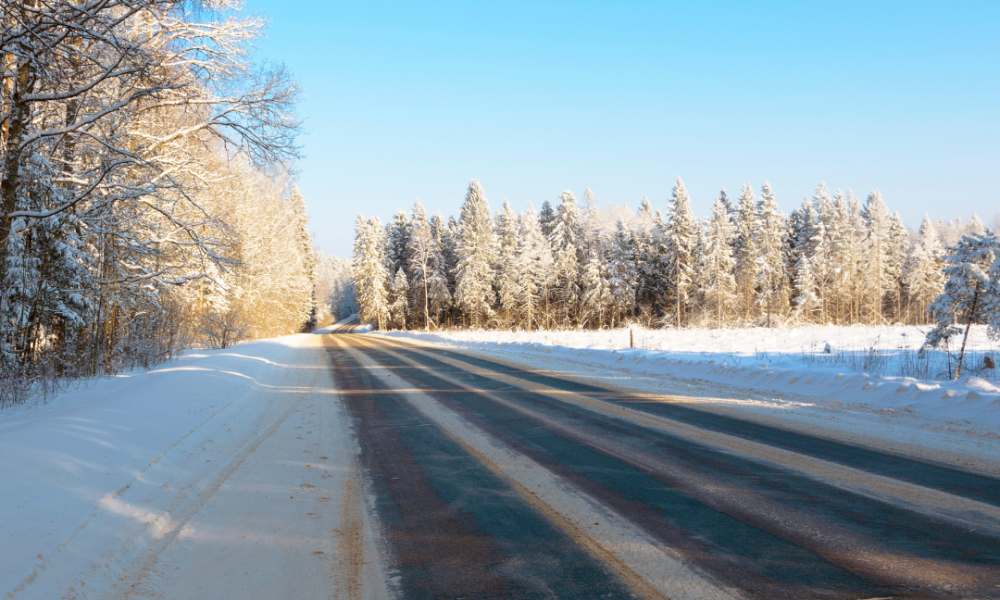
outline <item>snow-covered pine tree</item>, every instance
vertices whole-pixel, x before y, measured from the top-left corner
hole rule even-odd
[[[982,234],[986,232],[986,228],[983,222],[977,214],[973,213],[972,217],[969,223],[966,227],[966,235],[971,234]]]
[[[386,245],[384,229],[379,219],[375,216],[366,221],[359,215],[356,227],[353,273],[362,322],[375,323],[379,330],[385,330],[390,319],[388,301],[388,274],[386,267],[385,247]]]
[[[850,322],[851,286],[856,258],[852,253],[855,247],[848,206],[842,190],[838,189],[834,198],[828,203],[824,198],[818,205],[818,216],[823,225],[828,244],[828,258],[822,264],[814,263],[814,271],[818,276],[825,308],[827,322],[842,324]]]
[[[457,301],[457,278],[459,257],[458,253],[459,225],[454,216],[449,216],[441,235],[441,253],[451,299],[447,317],[451,325],[462,322],[461,307]]]
[[[840,274],[836,256],[837,211],[834,201],[830,196],[825,183],[821,181],[813,197],[814,220],[811,243],[812,249],[810,256],[811,267],[816,281],[816,291],[821,303],[820,320],[827,323],[836,321],[837,292],[836,288]]]
[[[499,241],[499,249],[496,266],[496,288],[502,322],[503,326],[513,328],[517,310],[518,300],[521,294],[521,278],[517,266],[517,254],[520,243],[517,217],[510,205],[509,201],[505,199],[500,213],[497,218],[497,233]]]
[[[563,326],[571,326],[579,312],[580,288],[579,282],[580,250],[578,243],[579,225],[579,217],[576,198],[571,191],[567,190],[561,194],[557,217],[549,238],[555,261],[554,266],[555,280],[553,286],[557,304],[559,324]]]
[[[938,347],[956,334],[963,334],[955,376],[956,380],[961,377],[965,349],[971,324],[987,323],[991,337],[1000,337],[1000,238],[993,232],[981,234],[973,233],[963,237],[956,246],[949,247],[945,259],[944,275],[947,279],[943,293],[936,298],[929,308],[936,326],[927,335],[925,348]]]
[[[603,326],[605,318],[605,312],[610,297],[603,254],[597,247],[588,252],[588,257],[583,266],[581,277],[582,296],[581,307],[582,311],[578,319],[580,325],[587,328],[598,329]]]
[[[358,277],[363,259],[365,249],[367,233],[367,222],[361,213],[357,213],[355,222],[350,274],[354,284],[356,297],[359,298],[366,294],[364,288],[368,282],[364,279]],[[359,301],[359,316],[361,308]]]
[[[387,269],[389,273],[394,275],[398,269],[403,268],[404,272],[409,269],[408,258],[408,245],[410,230],[410,220],[403,209],[398,209],[392,220],[386,227],[386,251]]]
[[[551,247],[541,228],[538,217],[530,203],[520,218],[520,248],[518,254],[518,271],[521,275],[521,293],[518,306],[521,317],[522,326],[527,329],[535,329],[552,326],[551,312],[549,304],[550,290],[554,280],[554,260]]]
[[[593,256],[593,250],[601,245],[601,235],[598,210],[598,200],[591,189],[587,188],[584,194],[584,205],[583,209],[580,213],[580,218],[579,225],[581,249],[581,256],[589,257]]]
[[[890,232],[888,258],[888,273],[890,281],[889,297],[892,304],[894,322],[902,323],[904,319],[904,308],[905,288],[904,281],[906,257],[910,246],[910,235],[898,212],[890,218]]]
[[[859,324],[867,322],[865,312],[870,289],[867,280],[867,267],[871,267],[867,255],[867,225],[862,204],[852,191],[848,188],[846,203],[846,222],[848,226],[848,237],[849,247],[845,267],[848,271],[847,287],[849,291],[849,299],[846,324]]]
[[[431,282],[434,278],[435,263],[439,251],[437,242],[434,237],[425,209],[417,199],[413,207],[407,242],[408,267],[412,282],[411,289],[412,304],[417,318],[413,319],[414,326],[421,322],[425,331],[429,330],[430,324],[430,292]]]
[[[542,231],[546,238],[549,239],[558,219],[557,211],[552,206],[550,202],[546,199],[543,203],[540,211],[538,215],[538,220]]]
[[[735,236],[735,226],[732,220],[732,215],[733,207],[731,202],[728,196],[728,192],[725,188],[721,188],[717,201],[721,202],[724,207],[731,224],[733,224],[733,235]]]
[[[809,199],[805,199],[802,204],[791,213],[788,218],[788,256],[790,263],[794,265],[802,255],[812,255],[813,236],[816,217],[813,205]]]
[[[793,313],[795,320],[799,322],[813,323],[821,308],[821,302],[816,293],[817,285],[811,262],[807,254],[801,254],[794,268],[794,287],[796,295],[793,300]]]
[[[667,276],[671,284],[673,297],[672,308],[674,326],[683,327],[687,321],[688,304],[694,289],[695,270],[697,262],[697,250],[699,245],[700,225],[694,216],[690,206],[690,199],[683,181],[678,177],[673,189],[666,226],[666,239],[667,243],[666,258]]]
[[[612,240],[608,258],[608,274],[609,312],[610,327],[614,328],[616,323],[621,324],[632,317],[635,308],[638,280],[637,260],[633,235],[628,228],[623,220],[619,220]]]
[[[935,226],[941,240],[942,245],[945,247],[955,246],[966,232],[965,230],[966,226],[963,223],[961,218],[951,221],[946,222],[940,218]]]
[[[733,245],[735,264],[734,271],[737,299],[741,322],[747,323],[757,316],[756,291],[756,283],[757,259],[754,238],[757,227],[756,199],[749,183],[743,183],[740,196],[734,209],[733,218],[735,232]]]
[[[864,305],[868,322],[872,324],[884,324],[884,317],[886,297],[893,290],[892,247],[892,236],[893,220],[879,191],[875,190],[869,195],[862,214],[865,226],[864,258],[862,271],[864,286],[867,291],[863,296],[865,301]]]
[[[795,307],[794,298],[799,297],[799,290],[796,286],[797,279],[796,274],[801,257],[807,257],[811,259],[814,253],[816,227],[819,225],[813,204],[809,199],[805,199],[802,204],[791,213],[788,218],[786,249],[786,271],[789,275],[792,286],[790,293],[793,300],[791,307]]]
[[[453,288],[450,284],[448,273],[452,271],[454,267],[449,267],[448,255],[454,256],[453,246],[447,241],[451,239],[446,222],[439,211],[431,218],[430,225],[434,248],[429,265],[428,293],[430,312],[433,316],[433,321],[436,329],[442,314],[450,308],[452,301],[452,292]],[[446,248],[448,248],[448,253],[446,256]]]
[[[913,321],[922,324],[929,322],[930,315],[927,309],[937,296],[943,292],[944,278],[942,270],[944,265],[943,257],[944,253],[938,234],[929,216],[925,215],[915,243],[911,249],[905,272],[905,283]]]
[[[409,300],[409,286],[406,274],[402,268],[399,268],[391,284],[389,296],[389,310],[391,322],[393,327],[400,330],[405,330],[407,327],[407,316],[410,311]]]
[[[33,228],[22,218],[14,218],[8,242],[7,266],[0,289],[0,382],[7,390],[0,391],[0,406],[18,401],[16,386],[4,381],[3,372],[21,364],[22,377],[33,378],[32,366],[38,366],[46,347],[75,344],[74,329],[84,326],[86,319],[95,308],[85,295],[85,290],[93,285],[87,267],[92,264],[85,252],[74,228],[66,226],[65,222],[77,220],[72,213],[64,213],[33,222]],[[66,375],[75,375],[71,364],[48,364]],[[78,352],[85,353],[87,348],[79,348]]]
[[[612,232],[607,232],[607,211],[603,215],[596,206],[597,200],[588,188],[585,198],[588,206],[582,217],[581,235],[584,239],[584,266],[581,275],[581,284],[583,296],[582,306],[583,314],[580,319],[581,325],[596,329],[602,328],[606,324],[610,299],[608,276],[608,248]]]
[[[478,180],[473,179],[470,183],[466,196],[461,208],[456,247],[457,258],[455,299],[474,328],[484,326],[493,315],[494,292],[493,285],[494,265],[498,250],[498,240],[493,228],[492,214],[484,192]]]
[[[648,197],[643,196],[633,219],[631,228],[633,249],[637,262],[637,279],[634,304],[643,307],[643,311],[651,316],[656,312],[658,303],[666,297],[667,279],[665,272],[665,252],[664,223],[659,212],[653,210]]]
[[[638,213],[643,216],[650,218],[652,218],[654,212],[648,198],[645,194],[640,202]]]
[[[309,316],[309,321],[304,325],[310,330],[316,326],[317,311],[315,290],[317,276],[316,271],[317,267],[312,238],[308,230],[309,218],[303,197],[297,185],[292,188],[288,201],[296,234],[302,268],[306,275],[312,292],[307,306],[303,308]]]
[[[757,297],[758,305],[765,311],[767,327],[771,327],[772,319],[782,317],[788,306],[788,281],[785,256],[786,220],[779,209],[771,187],[766,180],[761,189],[762,194],[757,207],[757,228],[753,235],[752,242],[755,248],[752,252],[756,259],[757,269],[755,275],[755,285],[758,290]]]
[[[736,298],[735,261],[733,254],[733,244],[735,236],[735,229],[731,215],[731,210],[724,189],[712,205],[712,215],[706,222],[703,249],[699,260],[698,279],[704,313],[714,318],[716,326],[720,328],[726,325],[734,311],[734,306]]]

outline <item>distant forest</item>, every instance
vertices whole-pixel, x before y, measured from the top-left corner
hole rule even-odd
[[[664,212],[654,208],[646,197],[635,213],[622,206],[601,207],[589,189],[580,204],[572,192],[563,192],[557,202],[516,214],[507,201],[495,215],[478,180],[471,181],[459,217],[428,216],[418,201],[409,215],[401,210],[384,226],[378,218],[357,218],[352,269],[353,285],[362,319],[382,329],[432,329],[443,327],[534,329],[573,328],[599,329],[638,323],[648,326],[747,327],[786,324],[925,324],[932,321],[928,308],[944,290],[946,249],[968,234],[985,234],[988,228],[975,214],[970,221],[934,222],[925,217],[919,231],[909,231],[876,190],[863,202],[850,192],[831,191],[822,182],[813,195],[787,216],[781,212],[770,184],[764,182],[758,195],[746,184],[734,200],[721,190],[709,217],[700,221],[692,212],[685,184],[678,178]]]

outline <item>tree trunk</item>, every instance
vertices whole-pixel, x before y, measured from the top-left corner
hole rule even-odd
[[[429,330],[429,305],[428,294],[427,275],[426,260],[422,270],[423,276],[422,276],[424,292],[424,308],[425,328],[425,332]]]
[[[30,117],[28,105],[22,98],[29,83],[31,74],[30,63],[25,62],[18,69],[10,99],[10,116],[6,123],[6,144],[2,176],[0,184],[0,282],[4,281],[8,242],[12,225],[11,214],[16,208],[19,173],[22,152],[21,145],[25,125]]]
[[[967,320],[966,329],[963,336],[963,340],[957,364],[955,379],[960,379],[966,345],[970,329],[975,316],[976,308],[980,291],[977,284],[973,297],[972,305],[969,312]]]

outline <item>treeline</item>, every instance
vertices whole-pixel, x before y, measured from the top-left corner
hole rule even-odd
[[[302,196],[290,188],[285,166],[295,155],[297,85],[281,67],[256,67],[249,59],[250,44],[262,34],[263,19],[240,15],[231,3],[220,0],[80,0],[4,2],[0,25],[0,178],[0,404],[19,401],[59,378],[105,374],[155,363],[190,345],[224,347],[241,339],[298,331],[314,317],[316,264]]]
[[[318,258],[317,288],[316,295],[318,300],[317,313],[317,321],[324,321],[328,319],[339,321],[359,312],[353,281],[351,259],[339,257],[327,257],[319,253]]]
[[[562,192],[556,207],[545,201],[538,214],[531,207],[516,215],[506,200],[498,214],[494,214],[478,181],[472,180],[458,218],[429,217],[417,201],[410,216],[400,210],[385,227],[377,217],[357,219],[352,271],[362,319],[385,328],[487,327],[533,329],[614,327],[634,322],[650,326],[768,326],[787,323],[872,324],[929,322],[928,307],[944,289],[944,245],[935,225],[926,217],[918,233],[908,231],[897,213],[891,213],[878,190],[871,193],[863,203],[850,192],[831,192],[824,184],[788,216],[781,212],[770,184],[764,182],[758,198],[748,184],[734,201],[722,190],[705,221],[695,218],[684,183],[678,179],[665,212],[654,210],[646,197],[635,214],[620,206],[602,208],[588,189],[581,207],[572,192]],[[976,216],[968,223],[939,223],[948,238],[986,231]]]

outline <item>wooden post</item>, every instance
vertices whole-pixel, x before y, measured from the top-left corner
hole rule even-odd
[[[630,329],[630,348],[634,348],[634,331]]]

